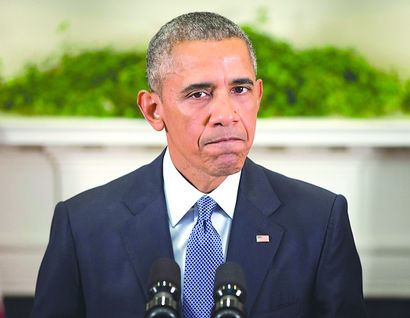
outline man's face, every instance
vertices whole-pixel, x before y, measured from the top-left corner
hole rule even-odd
[[[255,74],[246,44],[241,39],[233,38],[220,41],[188,41],[177,44],[172,50],[170,68],[163,74],[161,94],[157,107],[157,113],[160,117],[167,132],[167,141],[171,157],[176,168],[192,183],[196,186],[196,179],[207,178],[222,178],[239,171],[243,165],[254,138],[256,118],[262,94],[262,80],[256,80]]]

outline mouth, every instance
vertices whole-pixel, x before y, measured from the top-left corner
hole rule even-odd
[[[218,138],[210,140],[211,141],[206,142],[206,145],[219,144],[227,144],[232,143],[241,142],[245,141],[241,138],[235,137],[221,137],[223,138]]]

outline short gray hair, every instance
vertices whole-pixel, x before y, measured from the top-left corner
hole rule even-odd
[[[240,27],[230,20],[218,14],[209,12],[193,12],[178,16],[161,27],[159,31],[154,36],[149,43],[146,59],[146,70],[148,83],[151,90],[161,90],[162,69],[165,65],[165,58],[169,57],[174,46],[182,41],[214,40],[218,41],[231,38],[238,38],[242,40],[246,43],[255,73],[257,68],[256,55],[251,42],[247,35],[242,31]]]

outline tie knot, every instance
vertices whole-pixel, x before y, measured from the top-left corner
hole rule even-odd
[[[215,211],[217,204],[212,198],[206,195],[203,195],[197,202],[198,209],[199,219],[204,221],[206,220],[210,220],[212,213]]]

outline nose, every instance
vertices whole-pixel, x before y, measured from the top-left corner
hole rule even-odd
[[[212,101],[209,123],[214,126],[228,126],[238,121],[239,120],[239,116],[237,112],[236,105],[229,96],[223,95],[216,98]]]

